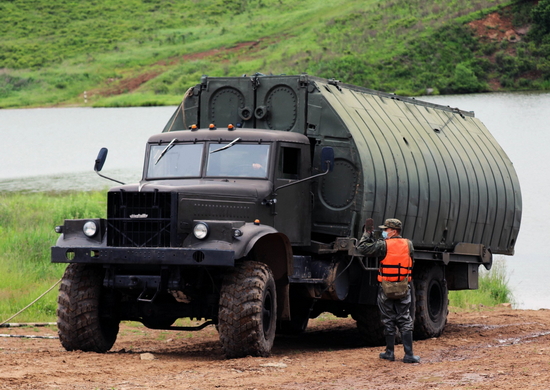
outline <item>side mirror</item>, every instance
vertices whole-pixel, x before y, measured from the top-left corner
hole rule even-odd
[[[94,171],[98,172],[101,171],[106,160],[108,152],[108,148],[101,148],[95,161]]]
[[[100,177],[116,182],[120,184],[124,185],[125,183],[119,181],[105,176],[99,173],[102,169],[107,157],[108,149],[106,148],[101,148],[95,161],[94,170]]]
[[[321,170],[326,172],[330,172],[333,170],[334,164],[334,151],[332,147],[323,147],[322,151],[321,152]]]

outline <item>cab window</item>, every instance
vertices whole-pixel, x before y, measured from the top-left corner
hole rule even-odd
[[[224,143],[209,144],[208,155],[208,159],[206,172],[206,176],[211,177],[239,177],[262,178],[267,178],[270,145],[266,144],[235,144],[225,149],[224,147],[230,144]]]
[[[201,167],[204,144],[196,144],[153,145],[150,147],[149,160],[146,176],[147,179],[174,178],[196,177],[200,176]]]
[[[299,179],[301,150],[299,148],[285,147],[281,147],[280,152],[278,170],[278,178],[295,180]]]

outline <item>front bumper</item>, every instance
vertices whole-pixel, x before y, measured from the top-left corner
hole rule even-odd
[[[234,261],[235,255],[234,251],[209,249],[202,250],[185,248],[141,248],[119,247],[65,247],[55,246],[51,248],[51,259],[52,263],[72,263],[95,264],[118,264],[163,265],[214,266],[225,266],[230,267],[234,266]]]

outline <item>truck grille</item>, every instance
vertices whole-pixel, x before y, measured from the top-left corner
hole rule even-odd
[[[171,217],[176,214],[177,193],[151,192],[131,192],[121,191],[108,193],[107,228],[107,240],[108,246],[121,247],[170,247],[172,231],[176,229],[176,224]]]

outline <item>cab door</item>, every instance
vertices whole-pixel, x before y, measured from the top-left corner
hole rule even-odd
[[[277,202],[274,208],[274,227],[279,231],[285,234],[293,245],[305,246],[310,245],[311,235],[311,212],[312,206],[311,181],[306,181],[292,185],[293,182],[309,177],[310,169],[309,146],[300,144],[280,143],[277,152],[274,181],[274,186],[277,194],[276,198]],[[285,185],[287,187],[278,188]]]

